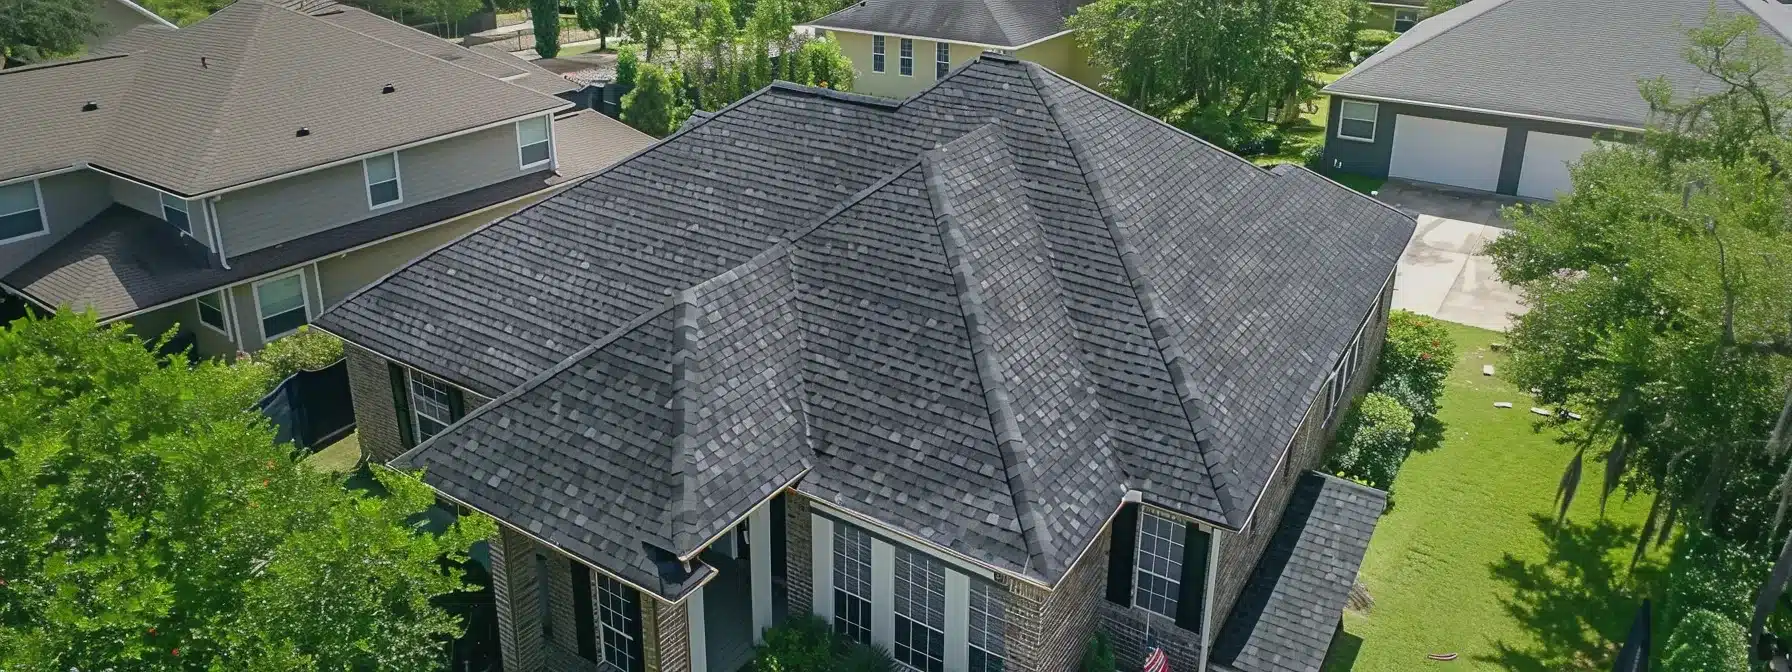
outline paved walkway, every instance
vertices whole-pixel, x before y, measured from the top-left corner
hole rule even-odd
[[[1418,213],[1418,226],[1399,263],[1393,306],[1453,322],[1502,331],[1511,325],[1511,316],[1525,312],[1515,288],[1500,282],[1490,257],[1480,254],[1484,245],[1507,232],[1506,224],[1498,215],[1499,208],[1516,201],[1505,197],[1459,192],[1390,180],[1377,194],[1378,198],[1405,211]]]

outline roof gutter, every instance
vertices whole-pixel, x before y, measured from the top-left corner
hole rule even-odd
[[[17,183],[31,181],[53,176],[77,171],[83,169],[84,166],[80,164],[75,164],[67,167],[53,169],[46,171],[18,176],[12,178],[0,179],[0,186],[5,186]]]
[[[189,199],[213,198],[225,194],[285,179],[352,163],[372,157],[412,148],[493,128],[544,115],[548,115],[577,106],[569,101],[564,101],[561,105],[445,134],[438,135],[404,144],[380,149],[301,169],[278,174],[230,186],[188,195],[168,190]]]
[[[1069,29],[1018,45],[1001,45],[924,36],[836,27],[818,24],[804,24],[796,27],[866,35],[879,35],[904,39],[914,39],[964,45],[984,49],[1010,51],[1026,48],[1075,32]]]
[[[1472,107],[1347,92],[1335,90],[1328,86],[1320,90],[1322,94],[1380,102],[1402,104],[1507,117],[1591,127],[1630,132],[1644,132],[1644,128],[1614,124],[1571,119],[1541,115],[1503,111]]]

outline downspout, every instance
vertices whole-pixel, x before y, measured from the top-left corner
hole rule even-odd
[[[221,229],[219,228],[216,204],[222,196],[213,196],[205,201],[207,217],[215,245],[214,250],[217,254],[221,265],[224,270],[232,270],[222,247]]]

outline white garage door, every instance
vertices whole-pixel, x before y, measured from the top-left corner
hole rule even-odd
[[[1391,177],[1491,191],[1497,190],[1506,134],[1505,128],[1397,114],[1389,173]]]
[[[1565,194],[1572,190],[1567,166],[1593,147],[1593,140],[1586,138],[1534,132],[1530,132],[1526,139],[1524,156],[1517,191],[1518,195],[1533,198],[1554,200],[1558,191]]]

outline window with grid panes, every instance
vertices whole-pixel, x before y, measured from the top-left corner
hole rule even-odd
[[[636,624],[631,621],[629,605],[631,589],[608,576],[598,575],[597,582],[604,661],[618,669],[626,671],[637,670],[632,633],[636,631]]]
[[[903,76],[913,76],[914,55],[913,44],[913,40],[906,38],[901,38],[899,48],[899,74]]]
[[[834,539],[834,628],[837,633],[855,642],[867,644],[871,643],[871,540],[869,534],[858,528],[843,524],[838,526]]]
[[[420,444],[447,427],[452,421],[449,398],[450,394],[447,382],[414,370],[409,373],[410,380],[411,406],[414,415],[415,441]]]
[[[1005,607],[1000,590],[991,584],[975,582],[970,585],[968,607],[968,672],[1002,672],[1005,668],[1005,638],[1006,630]]]
[[[873,35],[872,66],[873,73],[881,73],[885,72],[885,37],[882,35]]]
[[[936,45],[936,79],[942,79],[949,73],[951,62],[951,53],[950,44],[945,42],[938,42]]]
[[[895,642],[894,653],[898,661],[923,672],[944,672],[945,582],[944,568],[938,560],[921,553],[898,547],[895,552],[894,583]]]
[[[1152,612],[1171,618],[1176,618],[1186,529],[1183,524],[1147,509],[1141,512],[1137,547],[1135,593],[1135,604]]]

